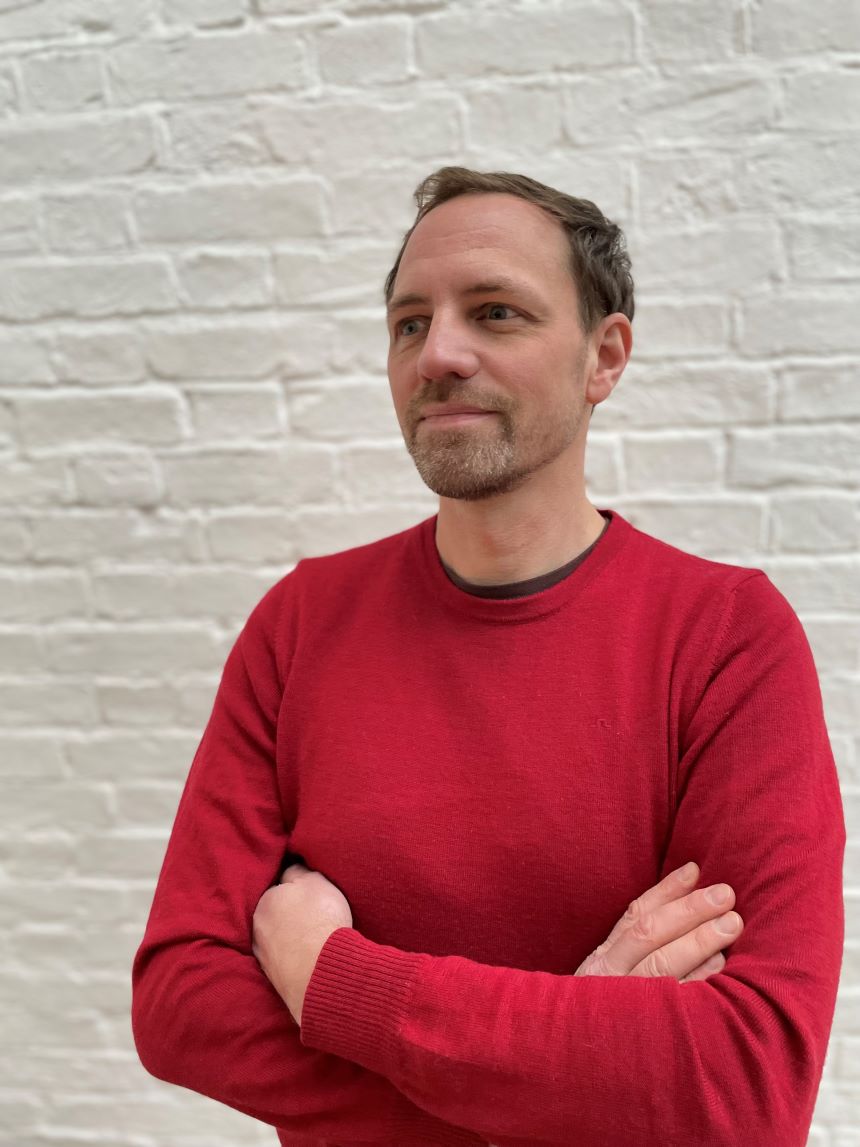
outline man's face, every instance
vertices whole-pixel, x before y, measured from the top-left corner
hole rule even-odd
[[[436,493],[447,498],[477,500],[510,491],[571,447],[580,432],[587,429],[586,377],[590,362],[589,343],[579,321],[577,290],[569,269],[568,244],[561,225],[535,205],[512,195],[494,193],[455,197],[431,211],[414,229],[401,259],[388,318],[389,337],[388,374],[397,417],[408,449],[425,484]],[[469,405],[490,412],[468,417],[424,417],[428,407]]]

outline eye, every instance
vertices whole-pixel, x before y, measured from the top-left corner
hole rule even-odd
[[[409,318],[398,323],[396,329],[398,334],[409,336],[416,333],[420,326],[420,320],[416,318]],[[414,327],[416,329],[409,329]]]
[[[513,316],[515,313],[511,307],[506,304],[491,303],[485,308],[486,312],[486,317],[492,320],[502,320],[507,316],[496,313],[502,311],[510,312]]]

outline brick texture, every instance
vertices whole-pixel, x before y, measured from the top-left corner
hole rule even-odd
[[[594,416],[585,468],[589,496],[669,542],[709,557],[764,569],[797,609],[814,650],[849,823],[844,880],[847,924],[843,980],[809,1147],[860,1146],[860,114],[860,7],[855,0],[560,0],[432,0],[60,0],[0,4],[0,771],[5,786],[0,815],[0,1142],[25,1147],[53,1144],[272,1144],[272,1131],[223,1106],[152,1080],[136,1060],[129,1030],[129,975],[180,790],[209,711],[225,655],[250,608],[300,558],[360,544],[414,524],[437,507],[406,454],[387,391],[381,283],[413,214],[411,190],[442,162],[524,172],[595,201],[627,231],[637,287],[634,360],[617,390]]]

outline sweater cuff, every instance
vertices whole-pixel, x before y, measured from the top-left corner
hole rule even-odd
[[[348,1059],[382,1075],[397,1070],[399,1057],[397,1036],[401,1019],[423,956],[375,943],[352,928],[342,927],[329,936],[320,952],[304,997],[300,1035],[304,1045]]]

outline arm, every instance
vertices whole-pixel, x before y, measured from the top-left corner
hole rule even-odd
[[[573,977],[484,965],[459,957],[433,957],[373,943],[351,928],[335,930],[323,946],[304,999],[301,1035],[304,1045],[335,1053],[384,1075],[423,1109],[503,1146],[516,1140],[593,1147],[625,1142],[733,1147],[741,1140],[765,1147],[801,1147],[806,1142],[833,1017],[843,941],[841,875],[845,830],[837,777],[824,722],[817,675],[806,637],[790,605],[764,575],[752,574],[731,593],[714,639],[706,677],[688,709],[675,787],[676,814],[663,872],[696,855],[706,880],[726,880],[735,891],[746,929],[732,947],[723,973],[685,986],[670,977]]]
[[[265,976],[252,952],[252,917],[259,900],[282,870],[287,841],[275,776],[276,725],[284,682],[273,639],[290,585],[287,578],[267,594],[253,612],[228,657],[211,716],[190,769],[159,878],[145,934],[132,966],[132,1027],[137,1050],[145,1069],[160,1079],[197,1091],[262,1121],[290,1131],[290,1142],[324,1140],[387,1144],[476,1144],[475,1135],[445,1125],[417,1108],[384,1077],[341,1059],[302,1046],[294,1019]]]

